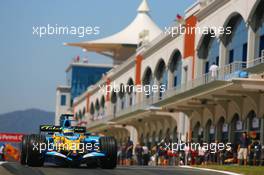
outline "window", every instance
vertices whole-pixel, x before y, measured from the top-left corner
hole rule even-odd
[[[176,75],[174,78],[174,87],[177,87],[177,84],[178,80]]]
[[[61,95],[61,101],[60,99],[61,105],[61,106],[65,106],[66,104],[66,95]]]
[[[259,49],[259,55],[261,58],[262,54],[262,50],[264,50],[264,36],[263,34],[260,38]]]
[[[230,50],[229,53],[229,64],[232,63],[233,63],[234,59],[234,50]]]
[[[246,62],[247,60],[247,43],[244,43],[243,46],[242,59],[243,62]]]
[[[219,66],[219,56],[217,56],[216,59],[216,65]]]
[[[205,73],[208,73],[209,71],[209,62],[208,60],[205,64]]]

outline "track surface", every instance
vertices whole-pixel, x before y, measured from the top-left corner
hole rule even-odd
[[[138,166],[126,167],[117,167],[116,169],[112,170],[104,170],[99,168],[95,169],[89,169],[85,167],[82,167],[78,169],[72,168],[62,168],[55,166],[51,165],[47,165],[43,167],[39,168],[23,166],[17,163],[5,163],[0,166],[2,169],[6,170],[6,174],[0,173],[2,175],[10,174],[13,175],[223,175],[225,174],[214,172],[204,171],[191,169],[187,168],[177,167],[142,167]]]

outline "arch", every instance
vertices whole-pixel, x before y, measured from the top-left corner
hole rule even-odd
[[[202,124],[198,121],[199,122],[196,122],[195,126],[194,126],[192,134],[192,138],[194,142],[201,142],[203,137],[203,131],[201,125]]]
[[[254,6],[251,11],[249,16],[247,20],[254,31],[256,32],[261,26],[264,21],[264,13],[263,8],[264,4],[264,0],[257,0]]]
[[[173,76],[172,80],[169,81],[172,81],[173,86],[175,87],[180,84],[181,84],[182,67],[182,56],[181,52],[177,49],[175,49],[172,54],[169,60],[168,65],[168,69]]]
[[[105,106],[105,98],[103,94],[100,101],[101,108],[102,107],[104,110]]]
[[[82,113],[83,118],[84,117],[86,112],[86,108],[84,106]]]
[[[128,106],[132,106],[134,103],[134,94],[136,93],[134,89],[134,82],[132,78],[130,77],[127,82],[127,90],[126,90],[128,97]]]
[[[264,47],[264,13],[263,8],[264,4],[264,0],[257,0],[249,16],[248,20],[249,24],[254,32],[255,32],[255,44],[256,44],[254,52],[255,56],[257,56],[261,57],[263,53]]]
[[[235,62],[233,61],[246,62],[247,60],[247,44],[248,32],[245,21],[244,20],[241,14],[237,12],[232,12],[225,22],[223,27],[225,28],[224,34],[220,35],[220,39],[227,49],[227,60],[225,60],[226,64],[229,64]]]
[[[153,131],[152,136],[152,144],[151,142],[153,148],[154,145],[156,145],[156,131]]]
[[[120,86],[118,94],[120,101],[120,108],[123,109],[125,108],[125,97],[124,99],[125,95],[125,91],[126,91],[125,87],[123,83],[121,83]]]
[[[148,132],[146,135],[144,145],[146,145],[150,150],[151,146],[150,137],[150,133]]]
[[[147,86],[145,88],[145,93],[144,93],[146,97],[147,98],[148,98],[153,94],[150,86],[153,86],[154,83],[153,78],[152,71],[150,67],[148,65],[145,70],[142,78],[142,82],[143,86]],[[147,87],[148,86],[150,87]]]
[[[81,108],[78,113],[78,119],[81,119],[82,117],[82,113]]]
[[[158,92],[156,93],[159,93],[159,98],[162,99],[163,95],[167,88],[168,82],[168,74],[166,65],[165,61],[161,58],[158,62],[157,66],[156,64],[155,72],[154,74],[157,81],[156,84],[157,85],[159,86]]]
[[[134,86],[134,83],[133,78],[130,77],[127,82],[127,91],[126,91],[128,94],[132,94]]]
[[[100,106],[99,99],[97,97],[95,105],[95,108],[98,112],[100,110]]]
[[[217,38],[216,37],[214,30],[210,28],[209,30],[208,28],[208,33],[203,35],[200,40],[198,45],[197,50],[198,58],[203,60],[203,66],[202,64],[203,73],[208,73],[209,71],[210,66],[214,64],[219,65],[219,47],[220,45]]]
[[[177,49],[175,49],[172,53],[168,62],[168,67],[171,72],[174,72],[177,68],[177,64],[182,61],[182,56],[181,52]]]
[[[206,141],[209,143],[211,143],[215,141],[215,131],[213,127],[214,127],[213,124],[212,120],[210,119],[208,119],[207,123],[206,121],[205,129]]]
[[[119,93],[118,94],[120,99],[122,99],[124,97],[125,93],[125,87],[123,83],[121,83],[120,86]]]
[[[173,138],[173,142],[178,142],[178,137],[177,126],[175,126],[173,130],[173,135],[172,133],[173,137],[172,140]]]
[[[249,136],[253,139],[255,139],[260,140],[260,136],[261,122],[260,118],[258,118],[255,111],[253,110],[251,110],[248,114],[246,120],[246,126],[248,133],[249,131]]]
[[[212,42],[216,37],[215,33],[213,29],[209,28],[207,34],[203,34],[200,39],[197,46],[197,51],[198,57],[202,59],[206,59],[208,56],[208,54],[209,48]]]
[[[231,123],[230,122],[231,128],[230,126],[231,130],[230,139],[231,143],[233,143],[235,147],[236,147],[236,146],[238,143],[239,138],[243,128],[239,129],[241,128],[238,128],[238,125],[241,125],[237,122],[241,122],[240,119],[240,117],[238,113],[235,113],[232,118]]]
[[[164,130],[160,129],[158,137],[158,142],[160,142],[162,140],[163,136],[163,131]]]
[[[244,20],[242,16],[239,12],[235,12],[231,13],[225,21],[223,25],[223,26],[226,30],[227,26],[231,31],[231,35],[230,32],[229,30],[229,32],[225,30],[225,32],[221,35],[220,36],[219,35],[220,41],[221,39],[225,46],[226,44],[227,46],[229,39],[230,41],[230,37],[231,39],[233,35],[233,31],[237,25],[237,23],[241,20],[245,21]]]
[[[94,103],[92,102],[90,105],[90,114],[93,115],[94,115],[95,111]]]
[[[158,81],[160,81],[162,78],[163,74],[166,69],[166,65],[164,60],[161,58],[158,62],[155,69],[155,76]]]
[[[112,104],[116,104],[117,100],[117,94],[114,89],[111,94],[111,102]]]
[[[221,116],[218,121],[217,124],[216,128],[217,130],[217,140],[221,142],[226,143],[228,140],[228,129],[226,124],[225,123],[225,118],[222,116]]]
[[[146,68],[143,74],[142,80],[142,84],[145,85],[150,85],[152,80],[152,71],[150,67],[149,66],[147,67]]]
[[[139,144],[142,145],[143,145],[144,141],[144,135],[145,134],[141,133],[140,140]]]
[[[170,139],[170,132],[171,134],[170,128],[167,128],[165,136],[166,138],[169,137]]]

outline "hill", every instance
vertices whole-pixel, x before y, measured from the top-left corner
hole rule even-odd
[[[24,133],[28,134],[33,133],[38,133],[39,129],[39,125],[46,124],[54,124],[54,116],[55,116],[54,112],[49,112],[37,109],[27,109],[29,110],[17,111],[16,111],[4,114],[0,114],[0,132],[7,132]]]

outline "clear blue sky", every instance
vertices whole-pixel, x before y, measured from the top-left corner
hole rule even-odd
[[[55,111],[55,95],[56,85],[65,84],[65,69],[73,57],[77,55],[88,57],[90,62],[97,63],[111,63],[111,60],[95,54],[85,53],[79,48],[69,47],[63,46],[62,43],[67,42],[73,42],[89,40],[106,36],[119,31],[125,27],[133,20],[136,15],[136,10],[142,0],[47,0],[43,1],[29,0],[2,0],[0,7],[0,104],[0,113],[9,112],[15,110],[21,110],[29,108],[37,108],[51,111]],[[151,15],[154,20],[162,29],[173,21],[177,13],[184,14],[184,10],[196,0],[148,0],[151,10]],[[40,38],[32,34],[32,26],[48,25],[47,24],[63,26],[65,25],[72,26],[100,26],[100,35],[81,38],[74,36],[65,35],[61,36],[51,36]]]

